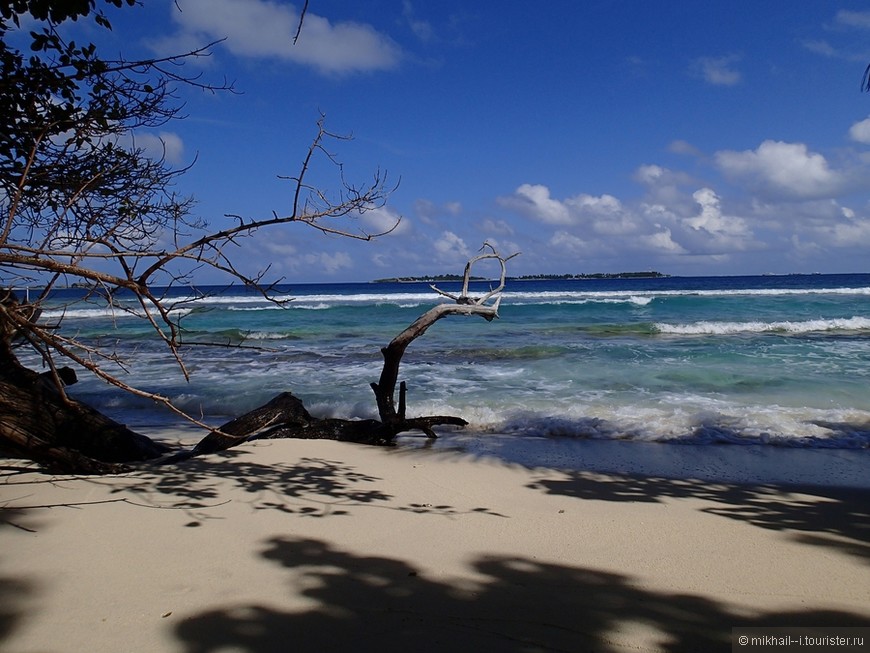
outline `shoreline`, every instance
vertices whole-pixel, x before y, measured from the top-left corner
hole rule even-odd
[[[870,490],[821,486],[793,488],[563,469],[550,465],[521,465],[481,451],[459,450],[449,436],[440,447],[404,446],[381,448],[319,440],[262,440],[181,464],[108,477],[46,476],[5,460],[0,471],[2,555],[0,559],[0,647],[12,653],[71,650],[105,653],[134,649],[175,653],[262,653],[358,650],[362,640],[370,650],[475,651],[729,651],[732,626],[868,626],[870,617]],[[639,446],[634,443],[594,443],[593,449],[617,451]],[[165,434],[183,441],[190,434],[180,429]]]
[[[555,470],[694,480],[740,484],[758,484],[788,486],[826,486],[870,490],[870,449],[848,449],[750,444],[686,444],[670,442],[648,442],[611,439],[594,439],[522,436],[498,433],[478,433],[459,430],[440,432],[437,440],[430,441],[420,435],[400,435],[394,449],[457,455],[483,459],[491,458],[506,464],[515,464],[528,468],[547,468]],[[191,425],[161,423],[157,425],[129,424],[131,428],[174,446],[193,446],[202,436],[203,430]]]
[[[599,439],[581,439],[546,437],[537,438],[499,434],[469,435],[456,433],[440,437],[430,446],[433,451],[453,449],[472,456],[491,457],[530,468],[541,467],[571,471],[585,471],[625,475],[697,480],[738,484],[797,485],[847,487],[870,490],[870,450],[789,447],[753,444],[686,444]],[[406,439],[401,446],[408,446]]]

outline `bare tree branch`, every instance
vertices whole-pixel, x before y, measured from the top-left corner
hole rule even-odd
[[[296,44],[301,33],[303,24],[308,8],[309,0],[305,0],[304,4],[300,13],[300,15],[296,33],[295,34],[293,40],[293,45],[297,45]]]
[[[406,419],[404,401],[404,384],[401,393],[398,412],[395,406],[395,392],[401,360],[407,348],[413,340],[421,336],[437,321],[449,315],[477,315],[490,322],[498,317],[498,310],[506,278],[506,262],[519,254],[519,252],[503,257],[489,242],[485,242],[481,249],[488,251],[469,260],[465,267],[463,278],[462,290],[458,296],[431,286],[437,293],[453,300],[453,304],[445,303],[439,304],[426,312],[400,333],[381,351],[384,358],[384,365],[378,382],[370,384],[375,394],[381,420],[385,424],[401,425]],[[498,286],[479,298],[469,296],[469,287],[471,272],[475,263],[487,259],[496,259],[500,266],[500,277]]]
[[[312,141],[295,176],[278,177],[291,183],[289,207],[262,217],[223,216],[228,222],[217,229],[192,216],[193,200],[174,191],[174,184],[190,166],[174,168],[161,156],[150,154],[137,144],[136,131],[152,129],[182,117],[183,104],[176,91],[182,87],[209,92],[234,91],[232,83],[207,81],[184,68],[184,63],[209,55],[220,40],[179,55],[138,60],[99,58],[95,46],[65,41],[55,22],[94,14],[98,26],[110,27],[93,3],[24,2],[0,16],[0,37],[19,25],[18,14],[35,6],[39,23],[30,32],[31,52],[15,50],[13,39],[0,38],[0,130],[0,279],[0,382],[30,379],[19,360],[20,348],[28,347],[41,358],[61,400],[67,400],[59,372],[63,360],[71,361],[121,390],[155,401],[201,426],[199,418],[185,414],[167,397],[135,387],[121,377],[131,364],[109,345],[64,329],[64,318],[77,302],[106,306],[111,319],[125,311],[143,320],[187,379],[179,302],[170,299],[169,290],[190,284],[193,272],[206,267],[250,288],[279,305],[285,301],[275,295],[279,280],[267,281],[269,266],[253,271],[242,268],[232,255],[232,247],[262,229],[300,223],[327,234],[367,241],[391,232],[400,222],[376,234],[360,226],[359,217],[384,205],[391,191],[386,173],[377,170],[366,184],[349,183],[343,165],[328,145],[350,139],[328,131],[321,113]],[[48,323],[39,316],[55,287],[72,284],[89,288],[84,295],[52,308],[60,316]],[[309,180],[321,164],[332,168],[338,180],[337,193],[329,194]],[[11,287],[39,284],[43,291],[28,304],[13,301]],[[309,7],[306,0],[299,17],[297,41]]]

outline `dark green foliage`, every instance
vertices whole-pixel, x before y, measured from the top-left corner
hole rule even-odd
[[[44,269],[14,255],[27,257],[27,248],[53,242],[53,235],[64,234],[64,247],[82,248],[106,238],[153,235],[162,224],[182,213],[186,203],[165,192],[175,173],[161,161],[146,157],[141,150],[119,144],[119,138],[135,129],[159,126],[175,116],[178,108],[171,106],[169,81],[152,62],[111,61],[99,58],[95,45],[66,42],[58,30],[59,23],[92,15],[98,24],[109,29],[109,22],[93,1],[8,0],[0,5],[0,132],[0,193],[9,204],[4,232],[16,234],[18,247],[8,248],[8,240],[0,251],[0,266],[11,263],[20,268]],[[19,24],[19,16],[26,11],[43,22],[41,28],[30,32],[30,54],[24,53],[7,39]],[[134,0],[106,0],[110,6],[134,5]]]

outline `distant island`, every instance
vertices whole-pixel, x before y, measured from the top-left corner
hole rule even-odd
[[[569,274],[541,274],[506,277],[512,281],[563,280],[600,279],[627,279],[650,278],[666,278],[670,275],[655,271],[645,271],[641,272],[595,273]],[[462,281],[464,276],[455,274],[439,274],[441,275],[423,276],[395,277],[374,280],[373,283],[397,283]],[[470,281],[489,281],[484,277],[471,277]]]
[[[430,282],[463,281],[463,275],[453,274],[441,274],[439,275],[425,276],[395,277],[379,279],[374,280],[373,283],[397,283]],[[478,277],[472,276],[469,281],[487,281],[488,279],[484,277]]]

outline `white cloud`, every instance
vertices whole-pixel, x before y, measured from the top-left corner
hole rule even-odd
[[[301,33],[295,45],[293,40],[299,24],[299,14],[294,6],[266,0],[177,0],[178,7],[171,5],[172,18],[182,31],[162,41],[161,49],[166,49],[170,42],[186,45],[198,41],[198,47],[209,41],[226,38],[223,46],[237,56],[256,58],[276,58],[311,66],[322,73],[338,74],[395,68],[401,56],[400,48],[388,37],[368,25],[354,22],[332,22],[310,11],[306,13]]]
[[[560,225],[572,224],[573,220],[568,209],[563,203],[551,198],[549,188],[543,185],[535,184],[521,184],[512,196],[499,199],[499,203],[506,207],[514,210],[523,215],[547,224]]]
[[[725,215],[722,210],[720,197],[710,188],[706,187],[693,192],[692,197],[700,208],[700,212],[690,217],[684,217],[678,221],[681,227],[683,244],[694,253],[717,254],[736,252],[754,248],[759,246],[754,240],[752,231],[747,220],[741,217]]]
[[[703,188],[693,193],[693,197],[701,208],[700,214],[694,217],[686,219],[682,222],[693,229],[705,231],[715,236],[736,237],[750,236],[750,231],[745,220],[738,217],[723,216],[719,197],[711,188]]]
[[[261,238],[258,243],[257,247],[265,249],[268,252],[276,257],[290,259],[294,258],[298,253],[298,248],[294,245],[290,243],[285,243],[278,241],[273,238]]]
[[[439,239],[434,242],[433,246],[439,260],[451,262],[460,260],[465,261],[471,258],[470,250],[463,239],[452,231],[443,231]]]
[[[485,234],[506,235],[510,236],[514,235],[514,229],[508,222],[501,220],[485,219],[481,225],[481,229]]]
[[[749,151],[720,150],[712,159],[716,170],[708,169],[703,182],[680,170],[672,170],[655,163],[638,166],[632,177],[642,188],[641,196],[579,193],[563,199],[555,197],[547,185],[523,184],[510,196],[497,199],[501,205],[533,220],[533,236],[520,244],[528,260],[539,266],[573,268],[577,261],[606,268],[613,261],[631,261],[635,267],[678,268],[701,264],[732,272],[755,251],[799,261],[801,266],[820,265],[807,260],[856,255],[870,244],[870,202],[863,208],[844,208],[837,199],[841,193],[866,190],[868,177],[860,155],[842,149],[836,165],[804,144],[767,140]],[[870,144],[870,118],[854,124],[851,134],[856,140]],[[715,171],[728,177],[736,186],[717,183]],[[484,224],[491,228],[498,225],[492,220]]]
[[[600,248],[591,242],[586,240],[579,236],[564,230],[559,230],[554,233],[550,239],[549,246],[556,250],[563,251],[572,257],[583,258],[591,258],[601,254]]]
[[[656,165],[642,165],[633,174],[633,179],[647,188],[647,196],[644,203],[649,206],[666,206],[671,211],[682,213],[694,210],[694,204],[682,187],[697,186],[697,182],[689,175],[683,172],[675,171]]]
[[[687,251],[680,245],[673,240],[671,231],[668,227],[650,235],[641,236],[638,241],[644,246],[659,253],[676,254],[683,254]]]
[[[315,266],[319,269],[329,274],[334,274],[344,269],[350,269],[354,267],[353,261],[349,255],[345,252],[337,252],[333,253],[322,252],[305,254],[302,258],[307,267]]]
[[[850,127],[849,135],[852,140],[863,144],[870,144],[870,117],[855,123]]]
[[[704,57],[693,60],[691,68],[694,73],[702,78],[708,83],[712,85],[723,86],[733,86],[739,84],[742,79],[741,73],[732,67],[742,58],[738,55],[730,55],[719,57]]]
[[[596,233],[609,234],[624,234],[635,230],[635,225],[619,199],[609,194],[597,196],[582,193],[561,201],[551,197],[549,188],[543,185],[524,184],[518,187],[513,196],[499,198],[499,204],[537,221],[554,226],[583,225]]]
[[[395,210],[390,207],[385,206],[367,210],[361,214],[362,221],[367,225],[366,229],[367,233],[379,234],[387,232],[392,236],[405,234],[411,231],[412,227],[411,221],[407,218],[399,215]]]
[[[452,216],[456,216],[462,213],[463,208],[461,203],[457,201],[452,201],[444,204],[444,208],[445,212]]]
[[[822,40],[807,40],[803,42],[803,46],[808,50],[817,54],[829,57],[835,57],[839,55],[837,51],[829,42]]]
[[[621,213],[623,209],[621,202],[614,196],[607,194],[599,196],[593,196],[586,194],[581,194],[567,200],[563,203],[575,214],[582,217],[609,217],[617,215]]]
[[[695,183],[691,176],[683,172],[675,171],[654,164],[652,165],[641,165],[635,172],[633,176],[634,180],[638,182],[659,194],[664,189],[674,189],[680,186],[686,186]]]
[[[182,139],[174,132],[162,131],[156,134],[150,132],[138,133],[131,136],[130,146],[144,150],[147,156],[153,159],[159,159],[164,158],[167,163],[180,165],[183,161],[184,145]]]
[[[665,169],[657,165],[642,165],[635,171],[635,179],[641,183],[649,185],[656,183],[665,175]]]
[[[673,153],[699,157],[704,154],[696,147],[690,143],[684,140],[679,139],[671,142],[668,146],[667,150]]]
[[[746,181],[750,186],[785,198],[802,199],[817,197],[831,197],[843,188],[845,180],[841,174],[831,170],[825,157],[820,154],[809,152],[805,144],[766,140],[756,150],[716,152],[715,162],[722,172],[732,178]]]
[[[870,219],[866,216],[859,215],[855,210],[832,201],[815,207],[813,214],[801,216],[800,222],[794,226],[795,231],[802,235],[806,235],[806,239],[798,239],[805,244],[812,243],[821,248],[848,250],[858,248],[865,248],[870,246]]]
[[[830,233],[830,243],[835,246],[844,248],[867,247],[870,243],[870,220],[864,219],[862,220],[853,220],[838,223],[832,226]]]
[[[840,10],[835,14],[835,22],[840,25],[862,29],[870,29],[870,11],[862,11]]]

